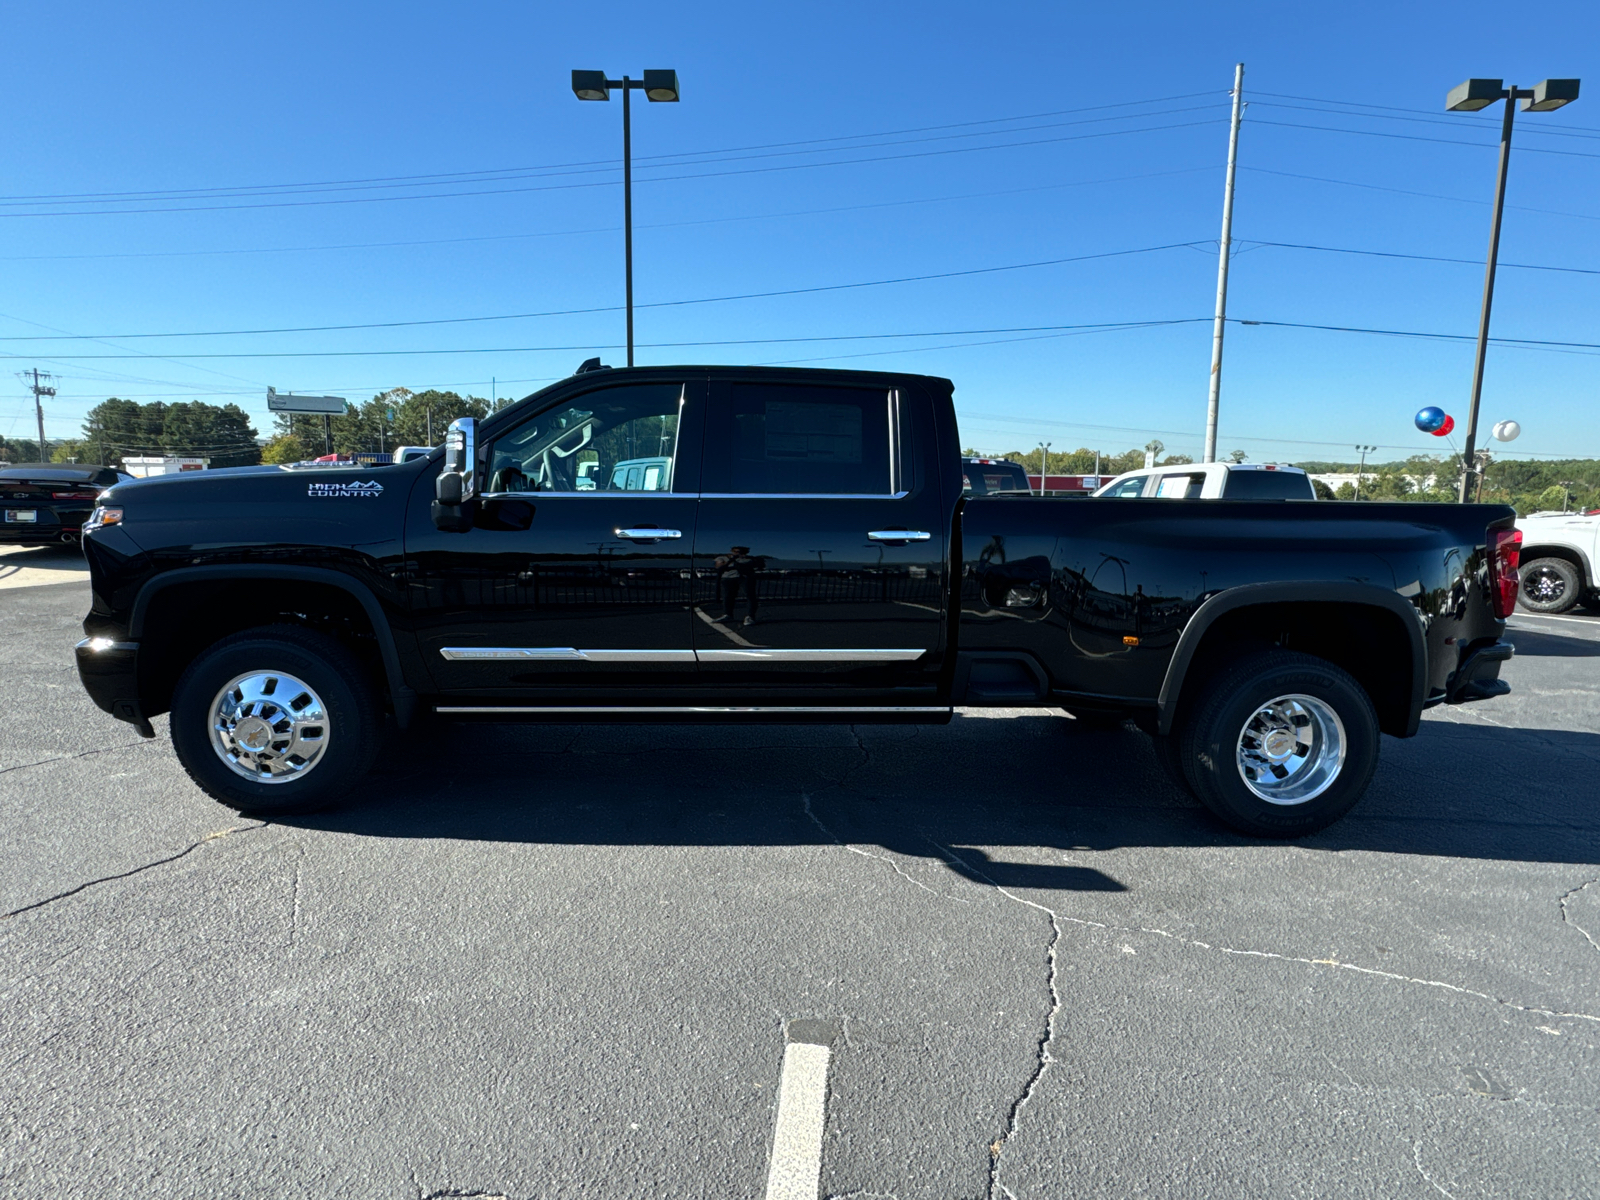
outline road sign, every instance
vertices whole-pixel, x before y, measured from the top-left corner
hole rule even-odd
[[[346,412],[348,402],[344,397],[324,396],[304,396],[289,394],[278,394],[274,389],[269,387],[267,393],[268,410],[274,412],[340,415]]]

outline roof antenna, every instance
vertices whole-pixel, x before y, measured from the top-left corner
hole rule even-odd
[[[579,375],[595,371],[613,369],[602,363],[599,357],[595,357],[586,360],[579,366],[574,374]]]

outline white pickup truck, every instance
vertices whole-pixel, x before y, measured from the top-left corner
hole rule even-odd
[[[1600,509],[1587,512],[1541,512],[1519,519],[1516,526],[1522,532],[1519,603],[1527,611],[1549,614],[1563,613],[1581,602],[1588,610],[1600,612],[1600,583],[1595,572],[1600,551]]]
[[[1312,500],[1317,498],[1310,479],[1303,469],[1285,466],[1253,464],[1211,463],[1207,464],[1175,464],[1143,468],[1117,476],[1094,492],[1094,496],[1120,498],[1150,497],[1179,499]]]

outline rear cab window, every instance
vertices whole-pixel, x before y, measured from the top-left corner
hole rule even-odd
[[[1222,498],[1230,500],[1315,500],[1315,494],[1308,476],[1302,472],[1258,469],[1232,470],[1228,472]]]

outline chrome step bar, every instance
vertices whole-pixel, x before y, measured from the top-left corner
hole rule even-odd
[[[928,652],[921,649],[774,649],[758,647],[707,650],[679,649],[583,649],[568,647],[442,647],[439,652],[445,660],[471,662],[502,661],[561,661],[607,663],[680,663],[861,662],[910,662]]]
[[[435,706],[435,712],[442,715],[523,715],[556,714],[633,715],[657,714],[665,716],[692,714],[721,715],[930,715],[951,715],[954,709],[949,705],[935,706],[493,706],[483,705],[444,706]]]

